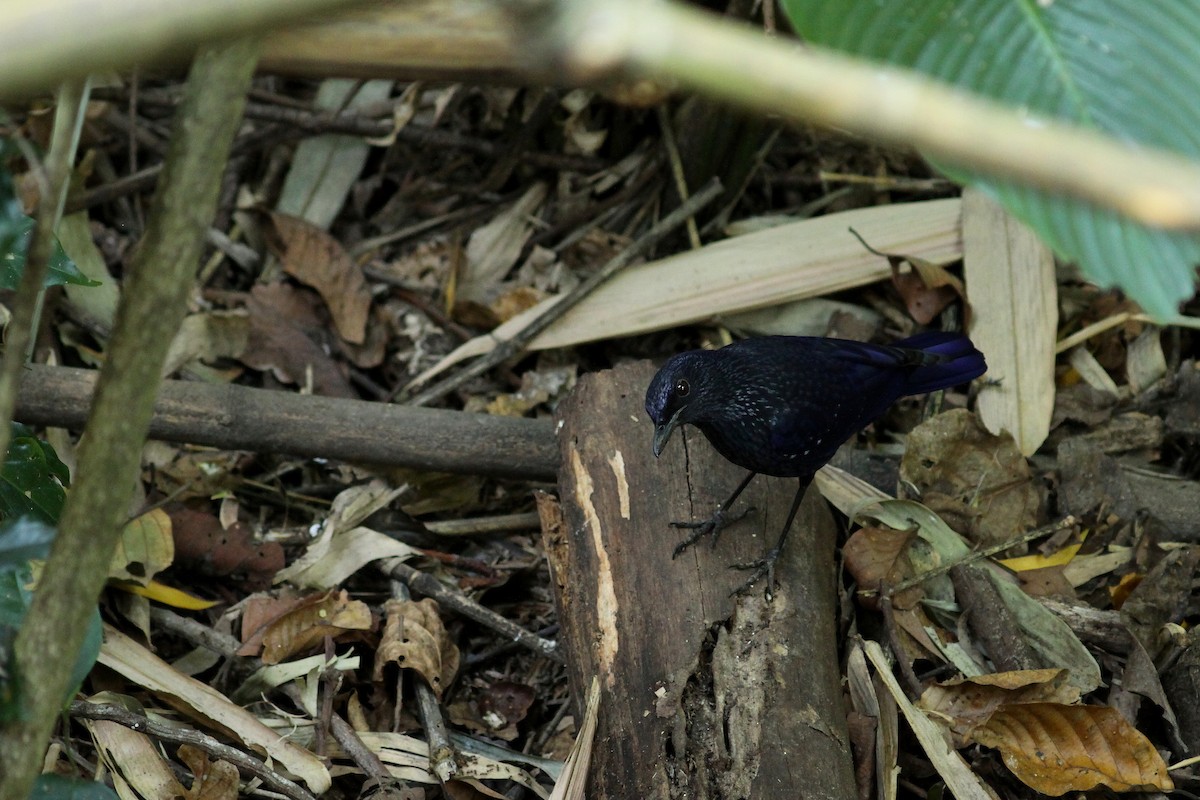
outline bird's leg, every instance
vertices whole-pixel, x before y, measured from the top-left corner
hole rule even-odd
[[[732,565],[734,569],[752,570],[750,577],[739,587],[732,592],[731,596],[744,594],[757,582],[763,577],[767,576],[767,587],[766,591],[769,599],[774,583],[774,566],[780,555],[785,542],[812,478],[808,476],[800,479],[798,488],[794,497],[788,516],[776,545],[766,553],[764,557],[752,562]]]
[[[714,514],[707,520],[700,522],[680,522],[674,521],[670,523],[672,527],[692,529],[692,533],[683,541],[677,545],[671,558],[677,557],[689,547],[706,535],[711,535],[714,547],[721,530],[749,513],[749,508],[736,516],[731,516],[726,513],[757,473],[751,471],[736,488],[727,501],[718,506]]]

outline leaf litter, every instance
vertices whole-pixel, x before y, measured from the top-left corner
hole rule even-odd
[[[977,258],[979,240],[1028,246],[1004,221],[941,188],[909,192],[830,184],[826,174],[927,177],[929,169],[906,154],[882,152],[832,135],[783,131],[730,196],[733,239],[701,226],[704,247],[691,250],[681,235],[623,271],[531,343],[532,352],[464,383],[442,406],[545,421],[582,372],[723,339],[741,316],[808,301],[806,309],[764,324],[893,340],[921,325],[972,319],[996,372],[970,395],[947,391],[941,413],[909,401],[850,444],[881,459],[887,477],[874,487],[829,467],[818,480],[823,493],[853,524],[845,546],[848,628],[873,632],[887,616],[891,635],[839,643],[852,676],[879,676],[875,689],[851,691],[865,741],[888,726],[885,695],[901,709],[898,745],[856,765],[865,786],[885,786],[900,762],[911,765],[902,791],[921,797],[948,787],[959,797],[1024,797],[1080,791],[1197,788],[1194,770],[1165,766],[1200,750],[1194,580],[1200,524],[1200,372],[1190,328],[1156,328],[1126,299],[1081,282],[1067,270],[1049,278],[1058,302],[1022,302],[1032,290],[1008,259]],[[511,785],[544,797],[579,730],[591,738],[595,716],[578,720],[562,663],[498,635],[481,608],[551,640],[558,623],[529,483],[153,443],[146,451],[142,506],[112,573],[115,584],[103,607],[111,625],[101,660],[122,695],[90,698],[137,715],[168,715],[222,737],[313,791],[355,791],[369,767],[335,731],[341,717],[396,775],[424,786],[428,796],[491,796]],[[461,85],[325,83],[262,77],[212,243],[169,367],[177,377],[379,402],[403,401],[413,386],[493,346],[583,280],[678,201],[660,140],[640,110],[619,108],[600,95]],[[70,285],[55,299],[53,349],[59,364],[90,365],[102,361],[118,285],[149,197],[133,187],[68,218],[63,248],[104,290]],[[134,139],[106,113],[95,116],[87,146],[109,166],[79,176],[89,190],[162,157],[153,146],[178,99],[178,84],[155,78],[98,92],[146,135]],[[190,749],[160,751],[103,723],[89,723],[91,748],[116,774],[149,757],[163,786],[182,768],[216,796],[230,796],[227,762]],[[415,681],[434,690],[460,773],[444,790],[430,768],[433,722],[417,712]],[[451,603],[401,598],[394,588],[396,562],[413,565],[451,591]],[[392,132],[369,140],[328,124],[331,111]],[[698,155],[687,170],[705,176],[738,166]],[[436,523],[479,521],[479,534],[436,534]],[[115,599],[134,582],[155,601]],[[1000,667],[1019,650],[1032,662],[1026,669]],[[852,226],[888,259],[870,253],[846,231]],[[893,663],[917,685],[894,682]],[[497,531],[492,519],[526,520]]]

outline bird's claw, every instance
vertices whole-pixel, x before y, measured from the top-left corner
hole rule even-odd
[[[730,594],[731,597],[745,595],[761,578],[766,577],[766,593],[769,600],[775,583],[774,576],[774,566],[780,555],[780,548],[776,547],[766,553],[763,558],[750,562],[731,565],[732,569],[751,571],[750,577]]]
[[[692,531],[689,536],[677,545],[672,554],[672,558],[676,558],[688,548],[705,536],[711,536],[711,546],[715,547],[721,531],[725,528],[741,520],[752,511],[754,507],[748,507],[736,515],[728,515],[723,507],[719,507],[708,520],[697,522],[671,521],[670,525],[675,528],[688,529]]]

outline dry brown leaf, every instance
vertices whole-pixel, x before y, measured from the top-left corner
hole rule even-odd
[[[892,282],[903,300],[910,315],[921,325],[927,325],[949,305],[965,295],[965,289],[961,281],[944,267],[927,260],[914,257],[887,255],[892,271]],[[910,264],[912,268],[910,272],[900,272],[899,265],[902,261]]]
[[[432,599],[426,598],[420,601],[389,601],[385,606],[386,622],[384,632],[376,654],[374,678],[377,682],[382,678],[384,666],[393,662],[403,669],[414,669],[428,684],[439,698],[458,670],[460,652],[447,633],[440,617],[438,604]]]
[[[855,531],[848,539],[843,549],[847,569],[859,587],[861,601],[872,604],[878,600],[877,590],[887,590],[911,574],[901,557],[916,535],[916,531],[898,531],[887,528],[868,526]],[[921,590],[918,585],[892,598],[893,605],[903,608],[911,608],[921,595]]]
[[[1030,703],[1000,707],[986,723],[975,730],[972,738],[980,744],[1000,750],[1005,764],[1021,780],[1036,791],[1052,796],[1104,786],[1117,791],[1157,790],[1170,792],[1174,787],[1164,762],[1152,744],[1114,708],[1046,703]]]
[[[974,415],[964,410],[953,410],[936,416],[914,429],[908,438],[900,470],[901,478],[917,487],[924,505],[974,542],[985,545],[1011,540],[1036,526],[1040,498],[1025,459],[1009,435],[996,436],[989,433]]]
[[[1066,669],[1039,669],[1004,672],[959,679],[928,687],[921,696],[917,705],[928,713],[945,718],[956,738],[956,745],[960,747],[965,745],[974,729],[988,719],[999,706],[1033,702],[1052,702],[1066,704],[1078,702],[1080,691],[1066,682],[1067,673]]]
[[[180,746],[177,753],[179,758],[188,768],[194,777],[191,787],[184,796],[186,800],[238,800],[239,772],[235,766],[226,761],[218,760],[210,761],[206,753],[198,748],[187,744]]]
[[[372,622],[369,607],[363,602],[350,599],[344,590],[337,593],[328,593],[311,596],[267,625],[262,634],[263,645],[262,660],[266,665],[277,664],[294,654],[304,651],[314,646],[327,636],[335,638],[347,632],[370,630]]]
[[[271,370],[279,380],[311,388],[316,395],[357,398],[357,394],[350,386],[328,354],[308,335],[307,331],[324,329],[324,325],[315,315],[307,298],[312,296],[311,292],[280,282],[275,284],[257,285],[251,290],[246,306],[250,314],[250,332],[246,348],[239,358],[245,364],[259,370]]]
[[[285,272],[319,291],[329,309],[339,335],[348,342],[361,345],[365,340],[366,326],[371,304],[371,296],[361,270],[337,240],[326,232],[303,219],[276,212],[266,212],[271,225],[266,227],[268,245],[279,259]]]
[[[203,574],[225,576],[233,574],[244,576],[244,585],[252,591],[269,586],[275,573],[283,567],[285,558],[282,546],[277,542],[255,540],[249,528],[238,521],[225,529],[215,515],[176,504],[170,504],[163,509],[170,519],[170,529],[173,534],[174,560],[176,567],[197,570]]]

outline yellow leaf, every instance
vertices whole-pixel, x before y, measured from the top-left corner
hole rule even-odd
[[[1063,566],[1071,562],[1082,546],[1082,542],[1064,547],[1050,555],[1033,554],[1014,558],[999,560],[1000,564],[1015,572],[1019,572],[1058,566]]]
[[[206,600],[170,586],[151,580],[144,586],[128,581],[110,580],[109,585],[127,592],[144,597],[169,606],[189,610],[204,610],[217,605],[218,601]]]
[[[1152,744],[1115,709],[1107,707],[1045,703],[1002,705],[986,723],[975,730],[972,737],[976,742],[999,750],[1007,767],[1022,781],[1038,792],[1053,796],[1085,791],[1103,785],[1115,791],[1137,791],[1153,789],[1168,792],[1174,788],[1165,764]]]

